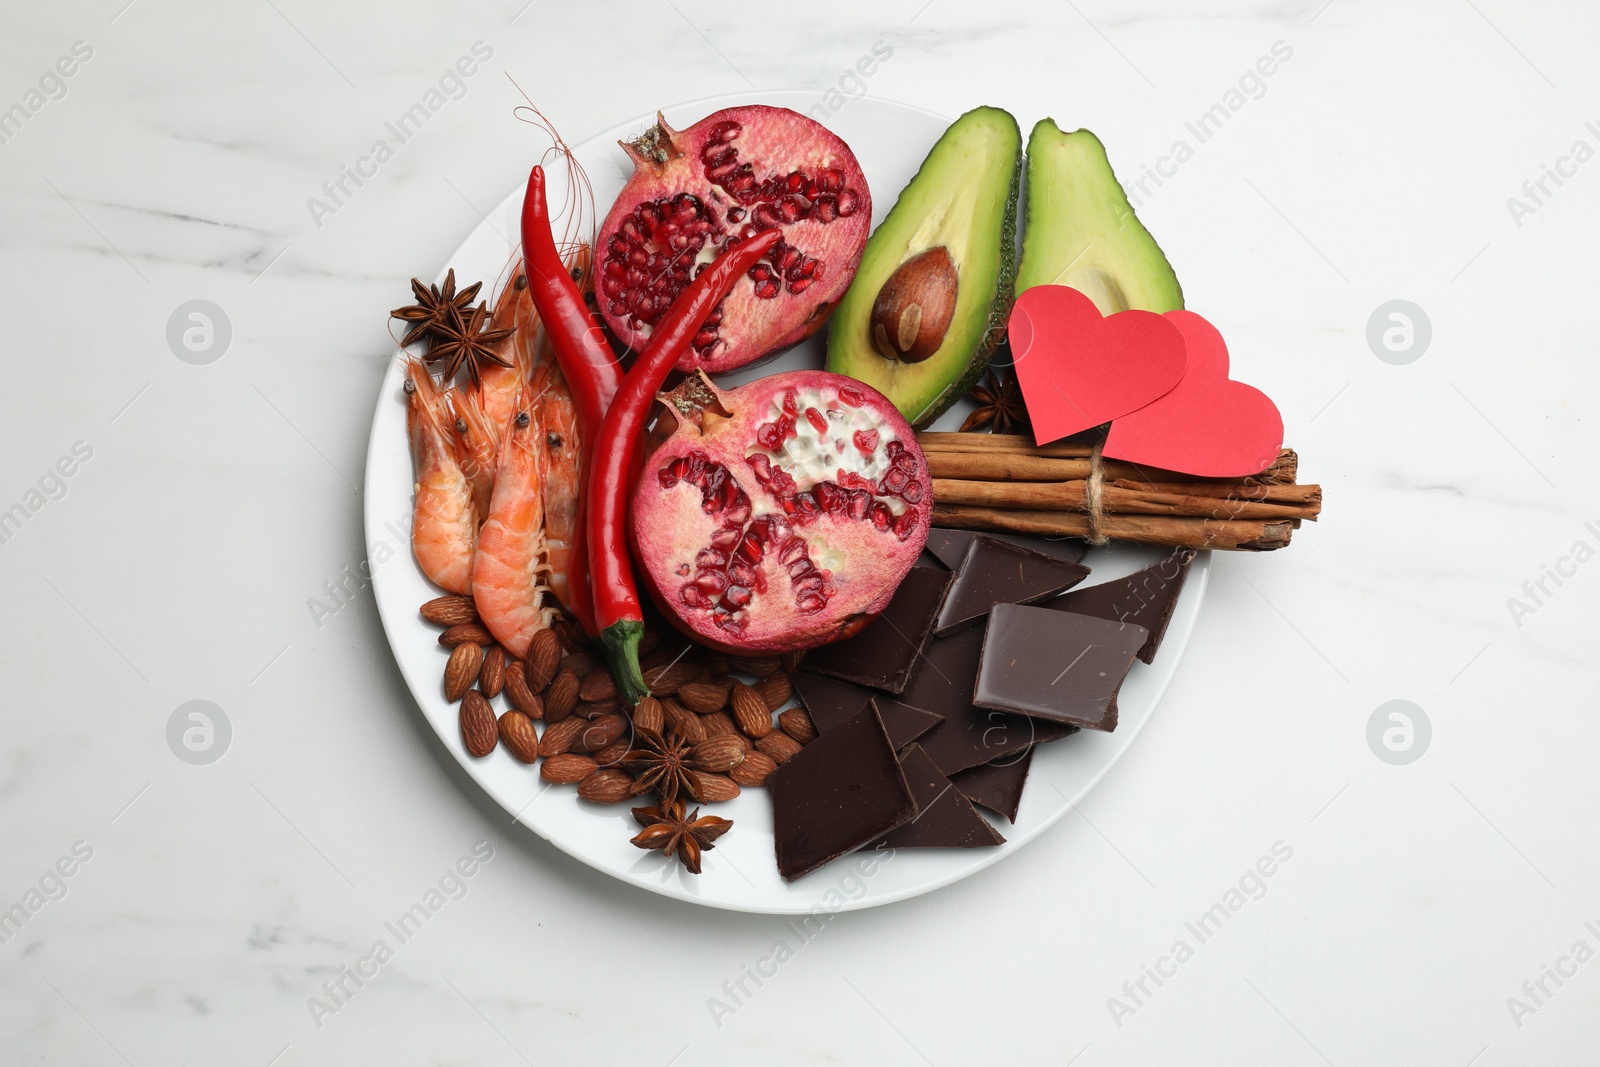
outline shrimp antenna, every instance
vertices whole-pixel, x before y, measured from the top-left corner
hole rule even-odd
[[[541,111],[508,71],[505,75],[525,102],[514,109],[513,113],[518,119],[534,126],[546,135],[551,142],[540,158],[541,165],[548,165],[554,157],[559,157],[566,179],[563,202],[556,215],[564,221],[558,245],[569,253],[576,245],[585,244],[592,247],[595,240],[597,222],[592,184],[586,172],[552,121]]]

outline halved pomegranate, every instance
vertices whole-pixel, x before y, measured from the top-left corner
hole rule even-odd
[[[663,120],[635,141],[623,143],[636,168],[605,220],[597,240],[596,298],[606,323],[629,347],[640,348],[656,323],[698,270],[726,245],[775,227],[783,228],[783,238],[709,318],[678,368],[720,372],[740,367],[800,341],[820,328],[854,276],[871,226],[871,200],[863,173],[846,143],[812,119],[786,108],[755,105],[720,110],[682,131],[673,131]]]
[[[702,642],[738,655],[812,648],[851,635],[884,608],[926,542],[932,510],[929,469],[911,428],[886,397],[852,378],[820,371],[795,371],[766,377],[732,391],[719,391],[701,374],[675,391],[677,427],[647,460],[632,502],[632,534],[648,585],[667,618]]]

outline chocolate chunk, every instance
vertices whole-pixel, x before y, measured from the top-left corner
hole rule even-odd
[[[771,794],[776,860],[781,875],[792,881],[914,819],[918,810],[875,706],[870,702],[859,713],[816,738],[768,776],[767,785]]]
[[[1115,729],[1117,717],[1116,695],[1148,633],[1140,626],[1038,607],[999,604],[990,614],[973,699],[976,706],[1107,731]]]
[[[984,536],[1069,562],[1077,563],[1085,557],[1089,546],[1084,540],[1073,538],[1062,539],[1015,534],[934,528],[930,530],[924,552],[934,557],[951,571],[959,570],[971,543],[975,537]]]
[[[886,848],[941,847],[964,848],[993,846],[1005,843],[1004,839],[977,813],[972,804],[937,768],[932,760],[920,746],[913,744],[900,755],[901,766],[918,810],[913,820],[884,836],[879,843]]]
[[[1076,727],[973,707],[972,698],[986,629],[982,623],[947,637],[930,640],[905,692],[896,702],[944,717],[944,722],[919,738],[919,743],[943,773],[948,775],[1024,750],[1032,744],[1058,739],[1075,732]],[[879,707],[891,702],[884,698]]]
[[[1089,574],[1089,568],[984,536],[972,538],[962,565],[956,572],[933,630],[937,636],[946,636],[982,617],[996,604],[1025,604],[1044,600],[1076,585]]]
[[[1141,626],[1150,634],[1137,656],[1145,662],[1151,663],[1164,635],[1196,551],[1180,547],[1163,560],[1127,577],[1076,590],[1045,602],[1042,606]]]
[[[796,692],[819,732],[824,732],[846,721],[860,711],[873,696],[869,690],[844,682],[800,671],[792,675]],[[898,750],[942,721],[938,715],[886,700],[878,705],[881,718],[892,745]]]
[[[951,776],[950,781],[967,799],[992,811],[1014,824],[1034,751],[1031,746],[1019,756],[1008,756],[994,762],[969,769]]]
[[[806,654],[806,670],[898,694],[903,692],[922,647],[930,635],[937,612],[952,575],[930,568],[912,567],[884,611],[855,636],[814,650]]]

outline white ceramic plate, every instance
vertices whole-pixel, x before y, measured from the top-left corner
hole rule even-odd
[[[397,358],[384,379],[374,418],[366,471],[365,520],[376,600],[394,655],[415,698],[445,747],[498,803],[542,838],[601,871],[650,891],[709,906],[750,912],[788,914],[865,908],[919,895],[956,881],[1008,856],[1060,819],[1110,769],[1146,725],[1175,671],[1196,621],[1207,580],[1208,553],[1201,553],[1194,563],[1155,665],[1136,663],[1119,696],[1119,727],[1111,734],[1086,731],[1037,749],[1015,826],[991,818],[1007,842],[998,848],[961,850],[897,850],[866,872],[846,858],[791,884],[783,881],[774,866],[770,800],[759,788],[714,809],[736,825],[704,858],[704,872],[695,877],[656,853],[645,853],[628,843],[635,830],[627,805],[601,807],[577,801],[573,787],[546,787],[535,772],[500,748],[483,760],[467,756],[459,735],[457,709],[442,698],[441,679],[446,653],[437,644],[437,629],[419,619],[418,605],[438,594],[415,566],[408,543],[413,478],[407,445],[401,364]],[[919,109],[867,98],[848,102],[824,121],[856,151],[873,194],[876,223],[885,214],[950,120]],[[522,192],[518,187],[490,212],[438,272],[453,267],[462,281],[503,279],[519,226]],[[648,115],[598,135],[574,149],[592,181],[602,217],[626,178],[629,166],[615,142],[644,130]],[[754,102],[785,106],[821,117],[822,94],[806,92],[759,92],[693,102],[664,110],[669,124],[682,129],[720,107]],[[1123,576],[1160,558],[1160,551],[1125,547],[1091,553],[1092,583]],[[732,384],[778,370],[822,366],[824,347],[820,335],[761,368],[725,376]],[[552,170],[551,204],[563,203],[560,171]],[[955,428],[962,416],[961,408],[946,415],[937,428]]]

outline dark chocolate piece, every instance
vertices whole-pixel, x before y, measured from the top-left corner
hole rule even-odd
[[[930,530],[924,552],[933,556],[949,569],[955,571],[960,569],[970,544],[975,537],[982,536],[1008,543],[1068,562],[1078,563],[1086,556],[1089,547],[1086,541],[1075,538],[1062,539],[1028,535],[934,528]]]
[[[1046,607],[1142,626],[1150,633],[1138,655],[1143,662],[1151,663],[1162,640],[1195,554],[1193,549],[1179,548],[1162,560],[1127,577],[1072,591],[1044,603]]]
[[[767,785],[771,794],[776,860],[781,875],[791,881],[886,834],[914,818],[918,810],[874,704],[870,702],[857,715],[819,736],[769,775]]]
[[[982,623],[948,637],[931,639],[905,693],[897,701],[911,707],[943,716],[945,721],[918,739],[920,744],[943,773],[948,775],[1025,750],[1032,744],[1058,739],[1075,732],[1076,727],[973,707],[972,697],[985,635]]]
[[[825,732],[846,721],[861,710],[873,695],[871,691],[849,683],[808,673],[802,670],[791,675],[797,695],[819,732]],[[878,705],[881,719],[891,743],[898,750],[942,721],[938,715],[906,706],[886,699]]]
[[[992,811],[1014,824],[1035,749],[1029,747],[1019,756],[1008,756],[991,763],[968,769],[951,776],[950,780],[967,799]]]
[[[1039,607],[1000,604],[990,614],[972,702],[977,706],[1106,731],[1114,730],[1117,719],[1116,695],[1149,631],[1140,626]]]
[[[901,765],[918,810],[913,820],[884,836],[878,843],[885,847],[945,847],[958,848],[987,847],[1003,844],[1004,840],[974,808],[971,802],[937,768],[932,760],[920,746],[913,744],[900,755]]]
[[[956,572],[933,630],[937,636],[946,636],[984,616],[997,604],[1026,604],[1044,600],[1078,584],[1089,574],[1089,568],[984,536],[972,538],[962,565]]]
[[[808,652],[804,662],[809,671],[899,694],[903,692],[922,648],[931,632],[935,618],[952,576],[947,573],[926,567],[911,567],[886,609],[855,636]]]

